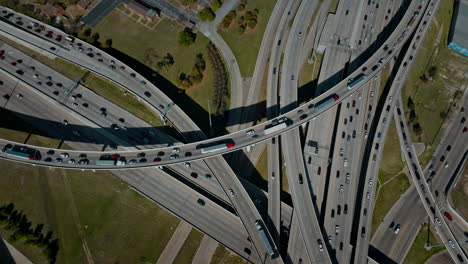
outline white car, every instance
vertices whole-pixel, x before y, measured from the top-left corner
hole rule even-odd
[[[366,199],[369,200],[370,200],[370,194],[368,191],[366,194]]]
[[[60,157],[64,158],[68,158],[69,156],[69,154],[67,153],[62,153],[61,152]]]
[[[339,225],[336,225],[335,228],[335,234],[337,235],[339,233],[340,229]]]
[[[250,136],[255,134],[255,131],[253,130],[248,130],[246,133],[247,136]]]
[[[344,191],[344,187],[343,184],[340,184],[339,189],[340,192],[343,192]]]
[[[234,196],[234,193],[232,189],[229,189],[229,192],[231,196]]]
[[[448,163],[447,161],[444,165],[445,169],[446,168],[448,167]]]
[[[439,218],[437,217],[436,216],[435,221],[438,225],[441,225],[441,222]]]
[[[188,162],[186,162],[185,161],[184,166],[189,167],[192,165]]]
[[[318,239],[319,250],[322,251],[323,251],[323,244],[321,240],[322,239]]]
[[[450,239],[449,238],[448,242],[451,247],[451,248],[455,248],[455,246],[454,242]]]
[[[348,172],[346,175],[346,182],[350,182],[350,175]]]
[[[172,152],[175,153],[179,153],[180,151],[180,149],[178,148],[173,148]]]
[[[373,179],[371,177],[369,180],[369,187],[371,187],[373,183]]]
[[[392,96],[389,96],[389,100],[388,100],[390,104],[392,101]]]
[[[348,161],[345,157],[344,162],[344,167],[347,167],[348,165]]]

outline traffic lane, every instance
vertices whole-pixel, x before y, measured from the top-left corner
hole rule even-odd
[[[391,259],[398,263],[402,262],[404,257],[409,250],[420,228],[421,224],[426,219],[426,213],[413,184],[409,189],[403,194],[390,210],[379,225],[371,240],[371,244]],[[399,234],[395,235],[394,232],[398,223],[401,227]]]
[[[293,23],[289,36],[289,41],[287,42],[282,70],[280,98],[280,107],[285,110],[286,105],[297,100],[297,82],[294,76],[298,74],[298,63],[301,49],[303,42],[301,36],[312,16],[312,12],[306,12],[306,10],[311,10],[316,3],[315,1],[303,1],[300,6]],[[322,251],[318,250],[317,242],[311,240],[312,236],[321,238],[320,230],[318,222],[318,218],[315,214],[314,207],[310,190],[306,190],[305,196],[307,206],[299,206],[295,203],[299,211],[306,210],[313,211],[310,216],[301,220],[302,222],[301,228],[310,260],[313,262],[316,255],[320,260],[330,259],[327,251]],[[287,136],[282,138],[282,143],[285,148],[292,148],[291,151],[295,150],[297,152],[284,155],[287,168],[287,175],[296,175],[300,173],[306,176],[303,160],[298,130],[294,130]],[[305,223],[312,221],[314,232],[310,232]],[[309,235],[303,235],[306,231]]]
[[[360,92],[366,95],[361,101],[355,92],[355,96],[350,98],[348,108],[348,102],[346,103],[345,113],[344,118],[347,118],[348,122],[345,129],[348,134],[346,140],[342,140],[342,143],[344,155],[348,157],[348,165],[346,168],[343,163],[336,164],[342,168],[339,182],[344,186],[343,195],[338,197],[336,206],[340,205],[342,210],[342,217],[339,217],[338,224],[341,230],[339,236],[340,243],[338,248],[340,249],[337,254],[337,258],[342,262],[346,262],[349,255],[349,249],[350,237],[352,226],[352,221],[354,209],[354,204],[360,166],[360,156],[355,153],[362,153],[366,140],[359,131],[362,131],[366,120],[365,115],[359,113],[365,113],[368,103],[371,102],[370,92],[374,89],[375,82],[372,82]]]
[[[277,255],[274,259],[270,258],[266,252],[263,240],[261,239],[258,231],[255,227],[255,222],[258,220],[263,222],[257,210],[251,210],[251,208],[255,208],[255,206],[245,190],[236,177],[227,177],[223,164],[221,164],[212,160],[205,160],[206,163],[212,172],[217,177],[218,181],[222,187],[230,192],[230,199],[250,237],[255,247],[255,253],[258,254],[259,258],[269,263],[281,262],[281,258],[277,254],[277,248],[273,248]]]
[[[310,183],[306,176],[303,162],[301,165],[302,154],[294,151],[300,147],[300,139],[297,131],[292,131],[284,136],[292,140],[288,141],[290,142],[282,141],[283,156],[293,158],[286,161],[286,173],[294,206],[296,208],[295,213],[298,218],[299,228],[305,243],[308,257],[312,263],[322,261],[330,261],[327,251],[320,251],[318,243],[319,238],[324,244],[318,220],[318,218],[315,212],[313,203]],[[292,174],[296,172],[302,173],[302,182],[299,174]]]
[[[304,243],[304,239],[301,233],[296,213],[294,214],[292,219],[291,230],[289,238],[288,246],[287,251],[287,259],[289,263],[301,263],[305,264],[307,263],[311,263],[308,257],[305,247]],[[325,243],[324,246],[325,248]]]
[[[0,91],[1,91],[0,104],[3,107],[5,107],[9,100],[12,96],[19,96],[19,92],[15,92],[16,85],[17,83],[13,80],[3,75],[0,75]]]
[[[270,231],[277,245],[279,245],[280,234],[281,230],[281,195],[280,180],[281,178],[279,166],[279,149],[277,144],[273,144],[269,141],[267,148],[268,154],[268,213],[269,217],[268,220]]]
[[[15,53],[15,59],[7,57],[0,65],[17,77],[49,95],[64,104],[89,118],[100,119],[99,125],[108,125],[109,127],[114,124],[126,130],[129,128],[139,128],[137,129],[128,129],[128,131],[122,131],[127,137],[131,137],[140,148],[145,147],[140,140],[135,140],[141,137],[140,131],[143,135],[143,138],[150,137],[153,144],[147,147],[152,148],[162,146],[161,144],[154,144],[160,142],[171,143],[175,143],[175,140],[161,132],[156,133],[156,129],[124,110],[113,104],[86,88],[58,73],[46,66],[25,55],[19,51],[3,44],[2,48],[6,49],[6,51]],[[21,70],[21,74],[17,73]],[[151,140],[147,140],[149,144]],[[14,67],[12,63],[16,64]]]

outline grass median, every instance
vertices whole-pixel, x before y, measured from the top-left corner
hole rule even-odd
[[[248,263],[240,257],[232,253],[224,247],[220,245],[216,248],[215,252],[212,257],[210,264],[235,264]]]
[[[413,243],[412,247],[404,259],[403,264],[423,264],[433,255],[445,249],[445,247],[435,247],[427,251],[424,247],[427,241],[427,236],[428,228],[427,224],[423,224],[421,228]],[[431,230],[430,234],[430,240],[431,244],[436,244],[441,243],[434,235]]]
[[[173,263],[176,264],[181,264],[192,263],[192,261],[199,246],[202,240],[204,235],[200,232],[195,229],[192,229],[189,235],[185,241],[182,247],[178,253]]]
[[[404,192],[410,187],[410,183],[406,174],[404,173],[400,173],[394,177],[385,184],[380,183],[378,191],[378,196],[375,205],[372,220],[371,238],[375,232],[380,224],[383,220],[386,215]],[[379,170],[379,180],[381,175]]]

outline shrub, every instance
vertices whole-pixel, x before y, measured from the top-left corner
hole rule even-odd
[[[222,4],[221,0],[213,0],[211,6],[212,10],[216,11],[217,10],[222,6]]]
[[[188,47],[189,46],[195,42],[196,38],[196,34],[189,29],[187,28],[185,29],[179,33],[179,44],[182,46]]]
[[[209,7],[207,7],[203,9],[198,13],[198,18],[202,21],[212,21],[214,20],[216,16],[212,9]]]

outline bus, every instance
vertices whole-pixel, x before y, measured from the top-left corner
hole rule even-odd
[[[5,152],[7,155],[14,156],[26,159],[33,160],[40,160],[41,156],[40,157],[40,152],[34,149],[22,146],[15,145],[11,150],[6,150]]]
[[[348,83],[347,88],[350,90],[360,83],[362,81],[366,79],[368,77],[364,74],[361,74],[356,77],[357,78],[352,79],[351,78],[349,82]]]

